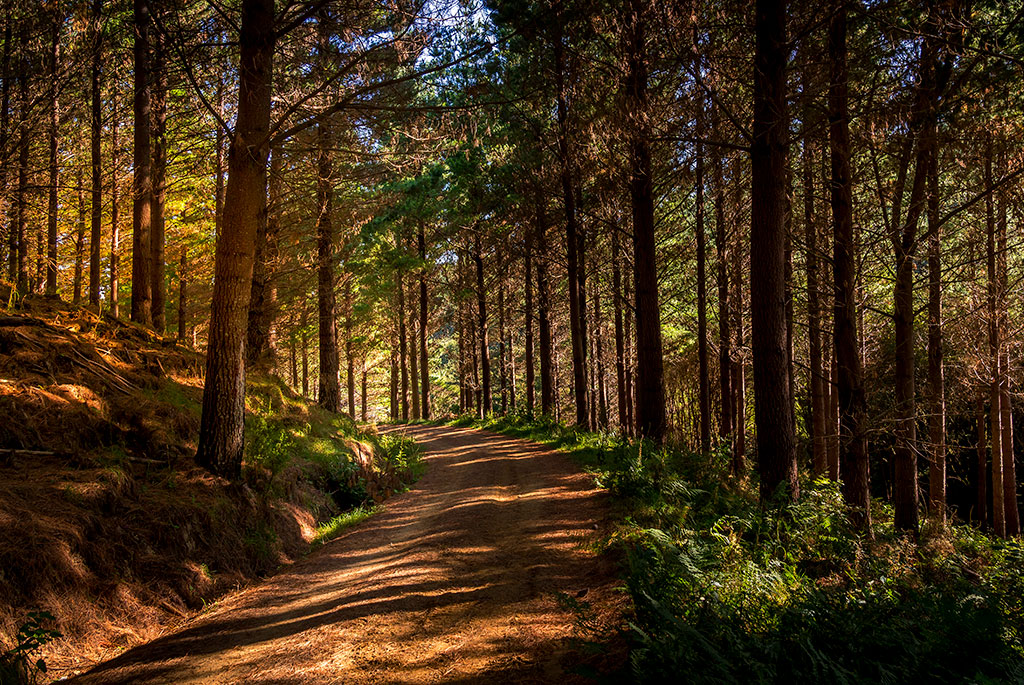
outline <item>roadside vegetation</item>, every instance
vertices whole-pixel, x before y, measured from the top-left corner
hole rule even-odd
[[[924,530],[918,539],[895,531],[891,506],[873,501],[871,536],[851,527],[837,485],[826,480],[801,483],[802,498],[761,507],[756,480],[731,477],[727,449],[702,455],[679,449],[626,441],[613,434],[584,432],[547,419],[515,414],[483,420],[462,416],[453,425],[474,426],[540,442],[570,453],[612,495],[617,521],[605,544],[622,552],[624,580],[634,607],[625,628],[631,643],[631,665],[637,682],[668,682],[684,672],[688,683],[830,682],[834,683],[1021,682],[1024,676],[1024,548],[1019,541],[994,539],[972,526],[955,521],[943,530]]]

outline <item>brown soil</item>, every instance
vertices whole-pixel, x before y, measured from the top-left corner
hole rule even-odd
[[[233,595],[180,630],[132,650],[80,677],[78,683],[200,682],[221,683],[364,683],[575,682],[568,670],[581,659],[572,646],[575,616],[560,607],[555,594],[564,593],[594,605],[604,623],[615,622],[622,600],[615,592],[611,561],[593,554],[588,545],[608,521],[602,493],[561,454],[524,441],[472,430],[442,427],[411,427],[405,430],[427,448],[428,471],[413,490],[390,499],[383,513],[358,526],[267,582]]]

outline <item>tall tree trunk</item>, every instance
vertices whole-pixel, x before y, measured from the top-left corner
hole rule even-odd
[[[728,271],[729,259],[725,215],[725,190],[722,155],[717,151],[713,157],[714,211],[715,215],[716,279],[718,301],[720,414],[719,435],[722,440],[729,439],[733,433],[734,416],[733,414],[731,373],[732,359],[730,315],[729,308],[729,282]],[[719,134],[718,113],[716,108],[712,120],[713,130],[712,135],[717,139]]]
[[[238,103],[234,136],[229,154],[229,174],[225,200],[225,220],[217,244],[204,393],[197,462],[221,476],[235,477],[239,475],[243,450],[245,372],[244,359],[245,327],[253,265],[256,226],[266,203],[266,170],[270,117],[273,55],[276,41],[273,0],[243,0],[239,38],[240,55]]]
[[[563,38],[560,26],[555,42],[558,143],[560,166],[560,175],[566,222],[566,246],[570,325],[573,366],[573,386],[576,411],[576,425],[587,428],[588,420],[586,389],[586,366],[583,316],[582,307],[586,305],[580,290],[582,257],[579,253],[581,239],[576,210],[576,195],[572,180],[571,145],[569,138],[568,106],[565,83],[565,66]]]
[[[320,123],[317,128],[317,218],[316,222],[318,275],[317,284],[318,306],[318,348],[319,352],[318,403],[330,412],[341,412],[340,372],[336,308],[335,277],[335,233],[333,225],[333,167],[331,134],[328,123]],[[229,219],[228,210],[225,206],[224,219],[225,227]]]
[[[301,382],[302,395],[305,399],[309,397],[309,366],[308,343],[308,311],[303,303],[303,308],[301,318],[301,338],[302,384]]]
[[[617,420],[619,430],[624,436],[629,434],[627,414],[625,346],[626,342],[623,323],[623,307],[622,274],[619,231],[619,225],[614,224],[611,231],[613,307],[616,363],[616,382]]]
[[[661,332],[657,279],[653,184],[651,168],[649,107],[647,89],[647,62],[645,20],[648,8],[644,0],[628,0],[625,44],[627,60],[626,90],[626,108],[629,125],[630,190],[633,220],[633,231],[637,369],[636,426],[638,434],[655,442],[662,442],[667,430]]]
[[[365,423],[368,419],[368,408],[367,375],[366,360],[364,356],[362,361],[361,378],[361,393],[360,397],[361,407],[361,421]]]
[[[807,279],[807,299],[809,366],[808,371],[811,423],[810,427],[812,447],[812,470],[815,478],[828,476],[828,463],[826,433],[826,417],[827,411],[825,391],[826,376],[822,359],[820,290],[818,256],[818,230],[815,213],[814,186],[814,142],[808,134],[804,139],[802,160],[803,186],[805,256]],[[805,102],[804,117],[804,127],[810,127],[812,104],[809,95],[810,90],[807,75],[805,70],[803,85]]]
[[[187,249],[183,246],[182,248],[179,267],[179,287],[178,310],[177,335],[179,342],[184,343],[186,339],[187,323],[187,312],[188,296],[187,292],[188,280],[188,272]],[[292,344],[292,358],[293,364],[292,385],[294,388],[296,381],[296,375],[294,371],[294,358],[295,352],[293,339]]]
[[[702,453],[709,453],[711,446],[710,372],[709,367],[707,336],[707,293],[704,176],[704,148],[700,141],[704,136],[704,104],[702,96],[697,103],[696,136],[698,140],[695,147],[696,220],[697,256],[698,376],[699,374],[700,449]]]
[[[393,337],[390,349],[390,381],[389,386],[390,412],[391,420],[396,421],[399,419],[400,413],[398,393],[399,385],[399,364],[397,344],[395,342]]]
[[[4,19],[3,40],[3,51],[0,60],[0,73],[2,80],[0,87],[0,193],[2,193],[3,207],[9,233],[6,246],[9,250],[6,261],[0,261],[0,271],[12,264],[16,258],[16,248],[13,244],[15,233],[11,218],[13,214],[12,210],[9,183],[10,152],[9,147],[11,138],[10,123],[10,114],[11,84],[16,78],[11,69],[12,35],[13,14],[11,3],[7,3]]]
[[[857,337],[855,302],[855,251],[853,227],[847,78],[847,0],[841,0],[830,24],[828,42],[831,65],[831,76],[829,90],[829,122],[831,165],[831,203],[834,235],[833,274],[834,278],[833,343],[835,353],[836,383],[835,391],[839,407],[839,456],[844,496],[853,524],[861,530],[870,531],[870,495],[869,466],[865,433],[866,407]]]
[[[754,113],[752,146],[751,249],[751,301],[752,341],[758,456],[762,500],[769,500],[782,487],[788,498],[795,500],[799,494],[793,414],[793,399],[789,382],[785,289],[785,186],[788,119],[786,109],[786,0],[757,0],[755,25],[756,47],[754,62]]]
[[[409,356],[410,372],[412,419],[417,420],[421,419],[420,408],[420,393],[418,360],[419,356],[418,345],[418,320],[416,300],[410,293],[409,301],[409,321],[408,325],[409,337]]]
[[[1000,366],[1002,370],[1000,378],[1000,408],[1003,435],[1001,440],[1003,497],[1005,512],[1005,525],[1007,537],[1017,537],[1020,533],[1019,513],[1016,481],[1011,398],[1009,390],[1011,372],[1009,352],[1005,345],[1001,351]],[[1008,247],[1007,236],[1007,202],[1005,186],[998,191],[997,235],[999,292],[998,306],[1000,338],[1006,335],[1009,325],[1006,299],[1009,291],[1007,260]]]
[[[92,33],[93,45],[91,68],[91,133],[90,144],[91,166],[91,205],[89,303],[98,310],[100,303],[102,203],[102,160],[101,151],[102,117],[101,69],[103,53],[102,28],[102,0],[92,0],[92,23],[90,29]]]
[[[150,266],[153,328],[159,333],[163,333],[166,327],[165,236],[165,221],[167,146],[166,122],[167,112],[167,70],[164,39],[158,30],[155,34],[152,70],[153,81],[152,90],[152,187],[151,210],[151,249]]]
[[[409,381],[407,351],[408,352],[407,340],[404,272],[400,269],[397,276],[398,280],[397,286],[399,329],[399,359],[401,380],[400,393],[401,417],[403,421],[409,421]]]
[[[78,219],[75,241],[75,257],[73,281],[73,303],[78,305],[81,301],[84,276],[84,260],[86,220],[84,177],[82,167],[79,165],[76,178]]]
[[[256,235],[253,276],[251,287],[247,324],[246,360],[248,365],[269,361],[272,357],[271,330],[276,312],[276,289],[273,284],[277,254],[277,245],[280,222],[279,216],[281,203],[280,179],[283,164],[281,147],[276,147],[271,150],[267,209],[261,215]]]
[[[930,447],[929,482],[929,513],[932,520],[942,528],[946,522],[946,437],[945,424],[946,416],[944,390],[941,255],[939,213],[939,187],[937,155],[932,153],[928,161],[928,217],[929,244],[928,249],[929,281],[928,376],[930,394],[929,429]]]
[[[420,270],[419,279],[419,312],[420,316],[419,327],[420,338],[419,343],[422,393],[421,404],[422,417],[430,420],[430,384],[429,361],[427,345],[428,305],[428,294],[426,280],[426,264],[425,229],[421,222],[418,238],[419,257],[423,265]]]
[[[985,390],[979,387],[976,391],[975,398],[975,417],[977,441],[976,446],[976,498],[974,519],[984,528],[988,522],[988,503],[987,482],[988,478],[986,416],[985,409]]]
[[[597,401],[598,411],[596,427],[606,431],[609,425],[605,362],[603,351],[603,330],[601,312],[601,301],[599,284],[595,283],[593,300],[594,300],[592,323],[593,334],[595,339],[594,356],[596,362],[597,392]],[[596,266],[593,273],[597,274]]]
[[[346,370],[347,402],[349,415],[354,421],[356,417],[355,408],[355,363],[353,310],[354,304],[352,286],[352,277],[349,273],[346,277],[345,286],[345,332]]]
[[[552,337],[549,313],[550,289],[548,279],[547,231],[544,201],[539,186],[536,192],[536,235],[538,247],[537,279],[538,289],[538,318],[540,357],[541,389],[541,413],[548,416],[553,416],[555,400],[552,370]]]
[[[524,270],[525,274],[524,293],[524,310],[525,360],[525,392],[526,410],[529,415],[533,415],[535,402],[535,388],[534,329],[533,264],[534,229],[530,228],[526,230],[524,257]]]
[[[116,319],[119,315],[120,259],[119,189],[118,184],[118,151],[119,147],[118,124],[118,115],[115,95],[111,107],[112,112],[111,123],[111,246],[109,269],[110,284],[109,303],[111,313]]]
[[[151,124],[150,61],[150,8],[148,0],[134,0],[134,113],[132,263],[131,296],[131,320],[149,327],[152,323],[151,231],[152,227]],[[240,457],[242,439],[240,435],[216,447],[212,453],[202,456],[210,459],[209,466],[214,469],[227,468],[226,473],[231,474],[234,457],[231,453],[237,449]],[[229,417],[223,417],[223,421],[230,421]]]
[[[57,297],[57,265],[58,191],[58,141],[60,116],[57,84],[59,80],[58,69],[61,30],[63,22],[58,3],[54,3],[49,59],[50,90],[49,95],[50,102],[48,139],[49,147],[49,172],[46,253],[46,282],[45,291],[48,296]]]
[[[992,482],[992,524],[994,533],[1002,538],[1006,535],[1003,479],[1003,468],[1001,443],[1002,437],[1001,389],[1002,380],[999,302],[1001,298],[997,268],[996,241],[996,224],[993,176],[993,147],[990,135],[986,147],[985,171],[986,197],[986,249],[988,326],[991,378],[989,397],[990,407],[991,466]]]
[[[29,291],[28,263],[27,224],[28,184],[29,168],[31,103],[28,88],[28,29],[27,22],[23,22],[19,30],[20,57],[18,74],[19,106],[19,139],[18,182],[15,218],[16,229],[10,232],[16,242],[11,247],[12,258],[11,262],[15,267],[10,273],[12,280],[16,280],[18,293],[24,294]]]
[[[226,133],[223,126],[218,122],[215,134],[215,211],[214,215],[215,221],[215,236],[219,237],[223,220],[223,215],[226,185],[225,180],[225,164],[224,153],[226,141]],[[221,120],[225,120],[224,94],[225,90],[223,70],[219,70],[216,91],[216,110]]]
[[[480,365],[482,379],[479,411],[480,418],[485,418],[493,409],[491,394],[488,334],[483,258],[482,253],[479,230],[474,232],[474,259],[476,267],[476,286],[478,302]]]
[[[298,355],[295,332],[293,329],[289,337],[289,351],[290,373],[290,385],[293,390],[297,389],[299,380],[298,373]]]
[[[499,354],[499,370],[500,400],[501,414],[506,415],[508,411],[508,384],[506,354],[506,334],[505,321],[506,317],[505,302],[505,286],[504,279],[500,279],[498,290],[499,332],[499,342],[498,346]]]
[[[734,221],[734,234],[732,252],[732,304],[730,308],[735,340],[732,367],[733,413],[735,422],[732,449],[732,471],[734,476],[744,476],[746,469],[746,411],[747,407],[746,386],[746,339],[744,325],[744,320],[747,307],[745,303],[745,255],[744,248],[746,241],[738,221]],[[734,199],[733,204],[735,217],[739,215],[744,203],[744,191],[741,158],[737,155],[733,160]]]

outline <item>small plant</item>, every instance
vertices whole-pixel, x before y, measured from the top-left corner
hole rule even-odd
[[[291,436],[281,424],[268,418],[262,408],[257,408],[248,419],[246,423],[246,449],[247,481],[261,492],[269,491],[275,479],[290,461],[294,446]]]
[[[0,654],[0,683],[38,683],[39,676],[46,675],[47,669],[45,661],[35,656],[38,650],[53,640],[60,638],[62,634],[58,631],[47,628],[45,624],[55,621],[54,616],[47,611],[33,611],[28,614],[25,621],[21,626],[15,638],[15,646]]]

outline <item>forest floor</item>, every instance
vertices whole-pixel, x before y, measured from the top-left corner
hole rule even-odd
[[[228,597],[178,631],[131,650],[74,680],[79,683],[155,682],[278,683],[466,683],[475,682],[562,683],[582,679],[574,673],[587,658],[576,614],[565,606],[584,602],[595,611],[590,620],[610,626],[620,620],[625,597],[615,591],[614,560],[594,553],[592,544],[610,523],[605,493],[565,455],[533,443],[467,428],[412,426],[399,428],[424,446],[428,469],[414,489],[390,499],[383,512],[325,545],[322,549],[266,581]],[[588,665],[599,670],[614,666],[626,651],[615,649]]]

